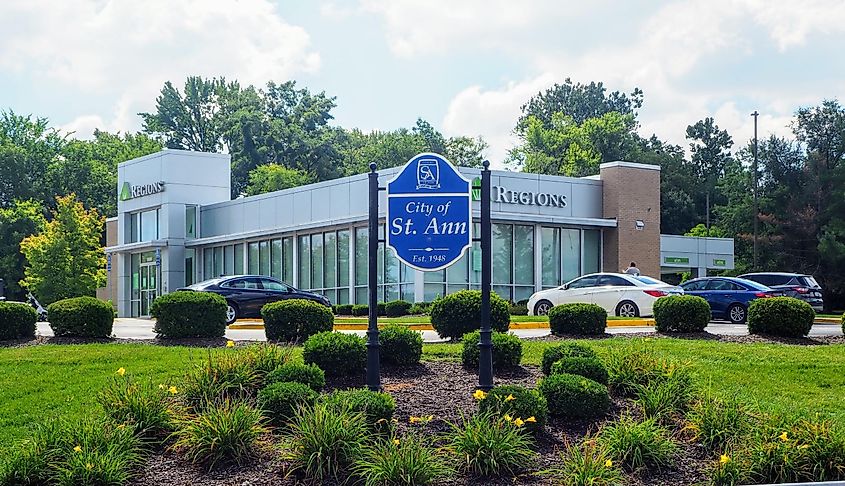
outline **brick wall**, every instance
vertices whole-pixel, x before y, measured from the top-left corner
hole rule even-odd
[[[622,272],[631,261],[635,262],[644,275],[660,278],[660,175],[659,166],[655,166],[625,162],[611,162],[600,165],[600,177],[603,182],[603,217],[617,219],[617,227],[604,231],[603,270],[607,272]],[[637,219],[644,223],[644,227],[639,231],[636,226]]]

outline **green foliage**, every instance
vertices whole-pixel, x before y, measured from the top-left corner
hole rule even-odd
[[[599,358],[594,350],[588,346],[573,342],[564,342],[559,344],[551,345],[543,349],[541,364],[542,371],[546,375],[551,374],[553,364],[563,358],[572,357]]]
[[[240,465],[254,457],[257,452],[259,437],[267,431],[262,422],[261,412],[244,403],[227,401],[209,406],[198,415],[186,417],[174,434],[175,440],[173,448],[183,453],[189,461],[205,466],[210,470],[219,465],[234,464]]]
[[[493,345],[492,350],[492,359],[494,369],[499,368],[510,368],[519,366],[522,356],[522,340],[516,336],[505,332],[504,333],[493,331],[491,339]],[[462,363],[465,367],[476,368],[479,366],[480,356],[480,350],[478,346],[480,339],[480,331],[474,331],[464,335],[462,339],[462,350],[461,357]]]
[[[555,362],[552,366],[551,374],[571,374],[585,377],[602,384],[607,385],[608,381],[608,371],[602,362],[597,358],[574,356],[563,358]]]
[[[538,389],[547,401],[550,415],[558,417],[573,418],[593,418],[605,415],[610,409],[611,402],[607,387],[590,379],[580,376],[568,374],[552,374],[542,379],[538,384]]]
[[[377,315],[380,316],[386,316],[386,303],[384,302],[377,302]]]
[[[412,305],[411,303],[403,300],[396,300],[389,302],[385,303],[385,315],[388,317],[399,317],[403,316],[408,315],[410,309]]]
[[[357,335],[334,332],[323,332],[313,335],[306,340],[303,347],[303,357],[306,364],[314,364],[321,368],[327,376],[348,375],[355,375],[363,372],[366,365],[366,351],[365,340]]]
[[[509,415],[514,419],[519,418],[525,422],[524,426],[529,430],[536,433],[542,431],[548,415],[548,405],[546,400],[536,389],[529,389],[519,385],[500,385],[493,388],[479,403],[479,412],[488,413],[498,417]],[[534,421],[525,420],[533,417]]]
[[[510,315],[515,316],[524,316],[528,315],[528,309],[526,305],[514,304],[509,307],[509,311]]]
[[[711,318],[711,309],[706,300],[699,296],[687,295],[672,295],[657,299],[653,306],[655,325],[658,332],[703,332]]]
[[[267,375],[266,380],[266,385],[285,382],[294,382],[306,385],[316,392],[319,392],[325,385],[325,375],[322,369],[313,364],[304,364],[296,362],[290,362],[280,366]]]
[[[103,338],[111,336],[114,317],[114,310],[110,303],[91,297],[78,297],[60,300],[51,304],[47,307],[51,328],[56,336],[65,336]]]
[[[636,346],[619,346],[611,349],[605,358],[604,362],[608,370],[610,387],[616,392],[626,396],[632,396],[636,395],[641,386],[649,386],[654,383],[659,383],[667,380],[675,373],[686,373],[685,367],[674,362],[660,357],[647,349]]]
[[[675,370],[671,373],[666,375],[664,379],[653,380],[645,385],[637,385],[636,390],[636,402],[646,418],[653,418],[659,422],[670,424],[675,420],[683,416],[689,405],[693,394],[690,376],[685,371]]]
[[[278,426],[287,425],[298,408],[305,406],[312,406],[317,400],[319,396],[317,392],[305,384],[298,382],[275,382],[270,384],[258,393],[258,407],[271,424]]]
[[[542,471],[542,475],[552,478],[559,484],[570,486],[623,486],[624,477],[619,469],[613,463],[606,449],[598,445],[596,441],[588,436],[579,446],[566,442],[564,448],[559,454],[561,463],[559,467]]]
[[[785,337],[805,337],[809,332],[815,319],[815,313],[809,304],[799,299],[788,297],[773,297],[775,298],[757,299],[753,300],[749,306],[747,319],[749,334],[761,334]]]
[[[432,326],[441,338],[459,339],[465,334],[481,328],[481,292],[474,290],[462,290],[437,299],[432,303],[430,311]],[[499,332],[504,333],[508,331],[510,322],[509,303],[499,296],[491,293],[490,310],[490,320],[492,329]]]
[[[29,305],[24,303],[10,302],[0,301],[0,340],[16,339],[23,338],[31,338],[35,336],[37,316],[37,312]]]
[[[255,374],[257,387],[263,386],[269,373],[292,360],[293,348],[270,343],[257,343],[238,349],[235,354],[236,359],[242,361]]]
[[[248,175],[249,182],[245,189],[246,196],[251,196],[306,185],[316,182],[316,178],[312,175],[296,169],[291,169],[276,163],[270,163],[255,167]]]
[[[536,455],[532,450],[532,440],[525,427],[518,427],[502,417],[497,417],[489,413],[479,413],[468,418],[464,416],[462,424],[450,424],[452,431],[448,434],[446,449],[455,459],[458,470],[471,474],[484,477],[510,475],[514,475],[530,467],[536,460]]]
[[[217,294],[206,292],[177,291],[157,297],[153,302],[150,309],[151,315],[156,320],[154,331],[161,338],[184,338],[199,337],[216,338],[224,336],[226,327],[226,318],[227,306],[225,298]]]
[[[413,304],[409,311],[409,315],[424,315],[429,313],[431,305],[431,303],[423,302],[418,302]]]
[[[689,411],[686,415],[687,424],[684,429],[691,437],[712,451],[724,450],[730,446],[738,445],[738,440],[751,430],[753,419],[750,408],[735,397],[721,398],[707,392],[692,404]]]
[[[24,279],[24,269],[26,262],[24,255],[20,250],[20,244],[23,239],[38,232],[45,223],[42,207],[38,202],[31,201],[11,201],[8,208],[0,204],[0,274],[5,281],[5,296],[11,300],[24,301],[26,293],[20,286],[20,281]],[[4,197],[0,195],[0,201]]]
[[[21,241],[21,251],[27,259],[22,285],[37,295],[43,303],[52,303],[67,298],[94,295],[97,288],[102,287],[106,283],[105,254],[99,240],[103,232],[105,220],[95,209],[86,210],[73,193],[72,195],[56,197],[57,208],[52,214],[52,219],[43,225],[40,232],[27,237]]]
[[[336,310],[336,315],[340,315],[347,316],[352,315],[352,311],[353,305],[351,304],[339,304],[335,306]]]
[[[368,305],[361,304],[357,304],[352,306],[351,311],[353,316],[368,316],[369,309]]]
[[[406,327],[401,325],[393,324],[395,325],[389,325],[380,331],[379,337],[380,349],[380,356],[383,362],[398,365],[406,366],[418,364],[422,356],[423,340],[421,334]]]
[[[607,312],[601,307],[595,304],[579,303],[573,303],[554,306],[548,313],[550,327],[553,335],[600,335],[604,334],[606,326]]]
[[[413,434],[409,434],[401,438],[390,437],[384,440],[377,440],[373,443],[365,445],[361,451],[361,455],[355,462],[352,468],[353,472],[364,481],[364,485],[369,486],[395,485],[416,486],[426,486],[449,476],[451,470],[442,455],[423,437]]]
[[[603,426],[599,431],[596,438],[600,446],[605,447],[610,457],[619,462],[630,470],[637,470],[641,468],[655,468],[659,470],[670,468],[678,451],[677,444],[672,440],[670,431],[662,427],[653,419],[638,420],[628,416],[623,416],[616,422],[612,422]]]
[[[300,409],[296,412],[289,428],[289,445],[284,456],[291,461],[293,470],[298,471],[309,481],[333,481],[341,484],[347,475],[347,469],[361,456],[362,446],[368,433],[366,421],[363,413],[350,411],[348,407],[337,407],[318,402],[315,406]]]
[[[745,451],[740,451],[728,449],[721,454],[717,460],[711,461],[706,470],[706,474],[708,478],[708,484],[715,486],[734,486],[742,484],[749,484],[750,478],[750,461]]]
[[[329,308],[319,303],[304,299],[289,299],[265,304],[260,311],[264,322],[267,339],[273,341],[300,342],[317,333],[331,331],[334,323],[334,316]]]
[[[395,402],[390,394],[382,392],[374,392],[364,388],[360,389],[336,390],[322,398],[327,405],[340,409],[347,408],[353,412],[363,413],[367,424],[374,429],[380,431],[387,430],[391,422],[395,408]]]
[[[98,401],[108,418],[115,422],[132,430],[134,434],[145,442],[156,443],[162,442],[174,428],[173,418],[174,412],[174,401],[168,387],[164,384],[154,385],[150,382],[138,383],[129,374],[122,376],[114,376],[97,396]]]

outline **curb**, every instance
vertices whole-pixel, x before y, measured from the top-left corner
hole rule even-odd
[[[655,323],[653,319],[613,319],[607,321],[607,327],[653,327]],[[263,330],[264,326],[262,320],[241,320],[227,327],[231,330]],[[549,324],[546,322],[512,322],[509,328],[514,330],[549,329]],[[336,322],[334,326],[334,330],[356,331],[364,331],[368,329],[367,323],[350,323]],[[423,331],[430,331],[434,330],[431,324],[423,323],[403,323],[403,325],[412,330]],[[389,324],[379,324],[379,328],[382,328]]]
[[[834,324],[839,324],[843,321],[839,318],[820,317],[816,317],[814,321],[815,323]]]

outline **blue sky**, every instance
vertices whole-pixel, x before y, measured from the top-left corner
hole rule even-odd
[[[133,131],[140,129],[139,112],[153,110],[156,95],[166,79],[181,85],[187,75],[224,76],[250,85],[294,79],[302,86],[337,97],[335,123],[364,130],[406,128],[421,116],[449,135],[483,136],[490,144],[488,155],[497,167],[514,141],[511,132],[521,105],[533,95],[568,77],[580,82],[603,81],[609,88],[630,92],[635,86],[645,90],[645,104],[640,113],[641,131],[685,146],[684,127],[710,115],[740,143],[752,137],[751,111],[760,111],[760,133],[788,135],[791,116],[798,107],[816,104],[826,98],[841,98],[845,88],[845,1],[797,1],[738,0],[589,2],[476,0],[450,1],[362,0],[358,1],[184,0],[6,0],[0,3],[0,93],[0,108],[47,117],[54,125],[85,139],[95,129]]]

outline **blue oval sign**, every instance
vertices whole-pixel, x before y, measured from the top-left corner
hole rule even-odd
[[[387,183],[387,218],[386,245],[393,249],[398,259],[411,267],[424,271],[435,271],[443,269],[456,262],[472,244],[472,211],[470,190],[471,184],[444,156],[432,153],[423,153],[413,157],[394,178]]]

